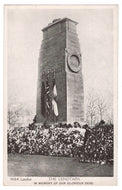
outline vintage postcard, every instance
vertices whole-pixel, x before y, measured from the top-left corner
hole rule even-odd
[[[5,5],[4,8],[4,185],[67,185],[95,185],[117,185],[117,73],[118,29],[118,5],[17,5]]]

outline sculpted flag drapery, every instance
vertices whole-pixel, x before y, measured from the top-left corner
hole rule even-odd
[[[50,91],[48,79],[46,82],[45,92],[46,100],[46,116],[48,116],[50,112],[50,93],[49,89]]]
[[[52,104],[52,109],[56,117],[57,115],[58,117],[58,108],[56,100],[57,94],[57,90],[55,80],[54,78],[53,85],[53,91]]]
[[[50,113],[51,106],[50,105],[51,101],[50,100],[50,92],[49,83],[47,79],[45,83],[43,82],[42,81],[41,94],[41,113],[44,117],[48,117]]]
[[[41,114],[45,117],[46,112],[45,107],[45,86],[44,82],[42,82],[41,93]]]

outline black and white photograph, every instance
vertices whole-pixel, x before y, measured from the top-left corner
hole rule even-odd
[[[4,163],[4,183],[7,185],[104,185],[116,185],[117,181],[117,88],[117,55],[118,5],[5,5],[4,8]]]

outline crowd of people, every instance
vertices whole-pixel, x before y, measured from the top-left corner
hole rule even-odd
[[[46,124],[39,126],[34,125],[36,124],[29,125],[28,127],[24,127],[16,128],[8,130],[8,153],[31,154],[36,154],[54,156],[59,156],[76,157],[78,158],[80,162],[88,162],[99,163],[104,164],[113,162],[113,125],[111,124],[100,123],[93,128],[92,129],[87,125],[81,126],[81,125],[77,123],[71,124],[64,124],[58,123],[60,124],[50,125]]]

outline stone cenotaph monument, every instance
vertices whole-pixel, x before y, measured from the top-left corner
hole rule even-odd
[[[84,119],[84,92],[83,87],[82,64],[82,58],[79,41],[76,29],[78,23],[68,18],[61,19],[56,19],[46,27],[42,29],[43,33],[43,38],[40,51],[38,66],[38,78],[37,95],[36,118],[36,123],[40,123],[47,122],[51,123],[60,122],[72,123],[73,122],[82,122]]]

